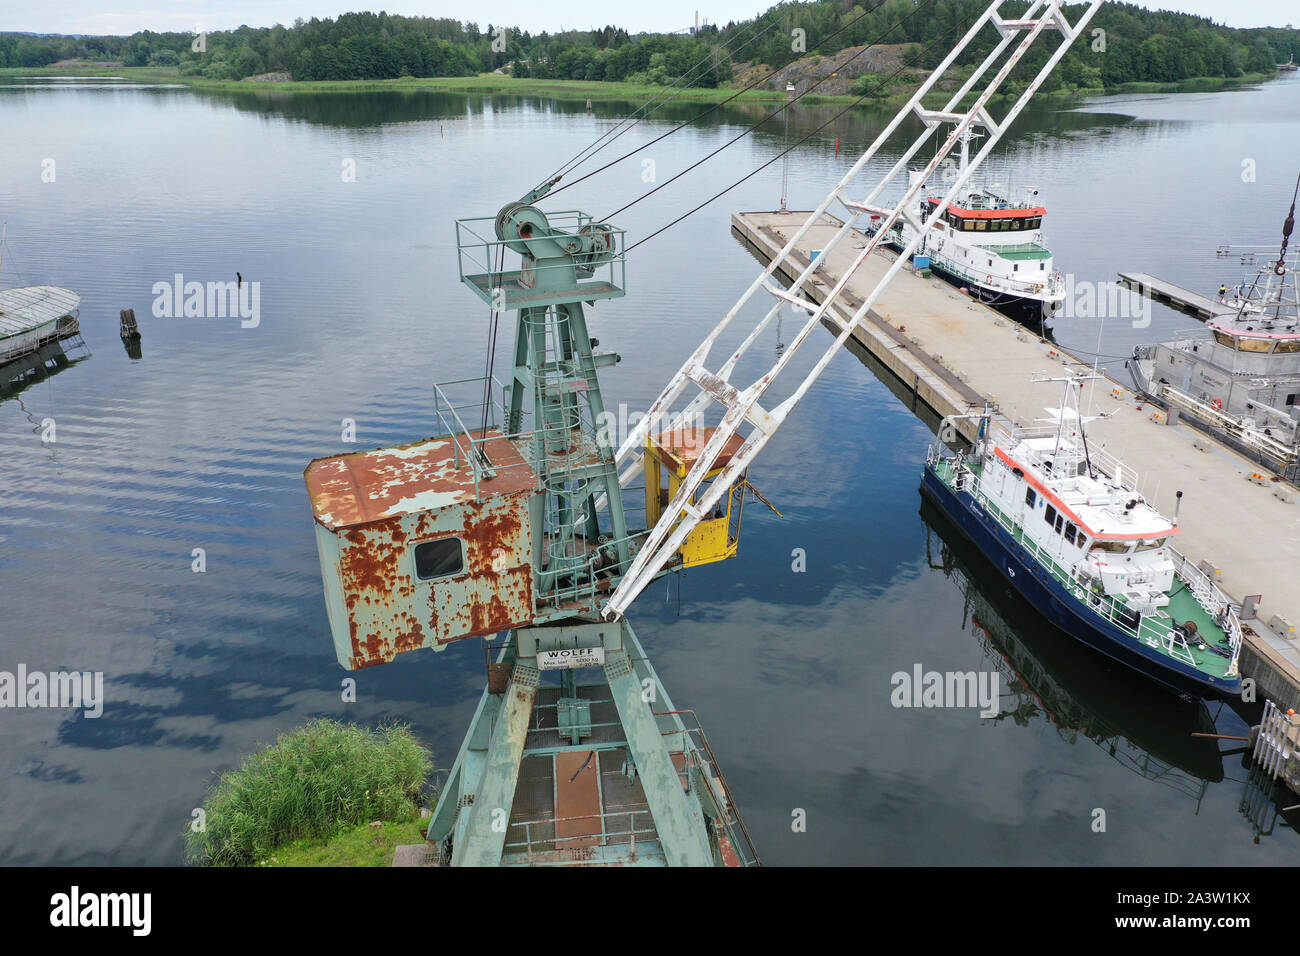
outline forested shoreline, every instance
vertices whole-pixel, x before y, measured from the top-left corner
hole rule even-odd
[[[297,81],[392,79],[403,77],[465,77],[497,71],[519,78],[628,82],[647,85],[711,88],[727,85],[742,66],[762,64],[770,68],[872,42],[902,46],[902,60],[914,67],[933,66],[985,6],[985,0],[881,0],[875,3],[824,0],[779,4],[755,19],[675,34],[634,34],[613,25],[598,30],[532,33],[507,26],[438,18],[358,13],[202,34],[143,31],[129,36],[44,36],[0,32],[0,68],[38,68],[73,59],[176,71],[179,75],[226,81],[282,73]],[[1105,31],[1101,42],[1075,43],[1045,88],[1106,88],[1134,82],[1169,83],[1195,77],[1237,77],[1270,72],[1293,54],[1300,55],[1300,31],[1283,28],[1233,29],[1196,16],[1109,2],[1100,11],[1089,28]],[[996,40],[991,30],[965,54],[970,63],[983,56]],[[1081,3],[1066,9],[1071,18],[1083,10]]]

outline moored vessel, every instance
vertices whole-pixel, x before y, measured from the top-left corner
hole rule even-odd
[[[1210,578],[1170,545],[1178,523],[1158,512],[1136,489],[1136,475],[1108,453],[1088,445],[1085,418],[1078,413],[1077,393],[1092,376],[1062,378],[1065,395],[1061,407],[1050,409],[1047,424],[1020,429],[1004,428],[983,414],[979,438],[970,452],[943,455],[940,446],[932,447],[925,465],[922,490],[995,564],[1019,594],[1062,631],[1188,698],[1215,698],[1238,694],[1241,628],[1236,609]]]
[[[34,352],[44,345],[77,334],[80,297],[69,290],[51,286],[36,286],[0,290],[0,365]]]
[[[1284,225],[1280,255],[1266,263],[1249,279],[1221,298],[1236,311],[1207,320],[1205,327],[1184,331],[1168,341],[1137,347],[1127,363],[1134,386],[1144,397],[1167,409],[1176,409],[1182,417],[1292,481],[1300,478],[1300,295],[1294,274],[1286,265],[1287,244],[1294,224],[1295,197]]]
[[[916,210],[922,223],[937,214],[940,219],[921,241],[914,258],[978,299],[1021,320],[1043,319],[1057,310],[1066,297],[1066,285],[1040,230],[1047,210],[1037,202],[1038,189],[1026,187],[1023,201],[1014,201],[997,193],[994,186],[970,185],[959,198],[942,210],[943,190],[929,191],[927,182],[922,184],[927,190]],[[918,232],[908,220],[902,220],[892,228],[886,242],[901,251]],[[973,124],[962,131],[960,160],[954,175],[961,176],[968,169],[970,144],[978,135]],[[920,172],[910,172],[913,185],[921,178]]]

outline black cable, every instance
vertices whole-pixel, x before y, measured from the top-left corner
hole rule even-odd
[[[608,163],[551,192],[551,196],[586,180],[641,152],[687,126],[694,124],[787,68],[789,64],[772,70],[743,87],[730,96],[646,143]],[[885,0],[879,4],[830,34],[822,43],[829,41],[884,5]],[[854,58],[864,52],[908,18],[905,17],[874,41],[865,45]],[[928,5],[934,0],[925,0],[922,6]],[[817,85],[824,81],[828,77],[823,77]],[[785,105],[789,105],[795,100],[791,100]]]
[[[832,74],[828,73],[824,75],[804,91],[780,106],[727,142],[677,174],[615,211],[599,220],[605,222],[623,212],[669,185],[676,180],[687,174],[733,144],[751,133],[756,129],[803,98],[829,79]],[[923,0],[913,11],[885,31],[872,43],[867,45],[844,61],[838,64],[832,72],[837,73],[910,18],[923,10],[936,0]],[[831,118],[834,119],[865,99],[867,94],[863,94],[844,111]],[[908,67],[904,62],[886,79],[892,79]],[[784,155],[787,150],[780,154],[776,158]],[[933,43],[923,53],[935,45]],[[824,124],[815,133],[828,124]],[[955,31],[951,30],[944,37]],[[878,84],[873,90],[879,88]]]
[[[881,85],[899,75],[906,65],[900,67],[867,92],[860,96],[811,132],[738,180],[663,227],[624,249],[624,254],[662,233],[742,184],[790,152],[798,148],[848,112],[858,106],[872,93],[879,89]],[[939,37],[923,50],[923,54],[956,31],[951,30]]]

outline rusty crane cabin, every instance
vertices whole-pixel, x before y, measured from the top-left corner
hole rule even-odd
[[[490,459],[492,477],[470,462],[468,441],[446,437],[315,460],[304,473],[313,507],[329,620],[339,662],[350,670],[390,661],[397,653],[428,647],[439,649],[460,638],[489,635],[533,621],[533,533],[530,505],[538,493],[537,477],[513,441],[490,429],[473,441]]]
[[[398,653],[425,648],[440,649],[462,638],[492,636],[507,629],[538,623],[533,570],[542,557],[534,526],[541,501],[538,479],[527,458],[533,436],[506,437],[497,429],[471,435],[437,437],[414,443],[318,459],[308,466],[305,477],[313,509],[328,615],[338,660],[345,668],[356,669],[390,661]],[[649,437],[648,487],[659,485],[661,471],[669,486],[646,498],[652,524],[714,429],[705,428]],[[735,556],[738,545],[739,508],[732,501],[744,497],[733,489],[714,518],[702,521],[680,548],[682,566],[694,566]],[[738,437],[730,441],[708,477],[715,478],[741,443]],[[484,450],[491,469],[471,460],[474,448]]]

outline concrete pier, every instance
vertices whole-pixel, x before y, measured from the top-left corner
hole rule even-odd
[[[1300,497],[1286,485],[1260,477],[1256,465],[1184,424],[1173,423],[1119,382],[1108,380],[1092,384],[1092,410],[1114,414],[1089,426],[1090,440],[1139,473],[1139,490],[1165,514],[1175,513],[1175,491],[1184,492],[1175,547],[1194,562],[1209,569],[1227,595],[1245,604],[1241,671],[1256,680],[1257,698],[1271,697],[1283,709],[1300,705],[1300,590],[1294,586],[1294,570],[1300,557]],[[888,383],[897,394],[911,394],[914,412],[943,416],[980,411],[987,403],[1011,423],[1026,425],[1060,403],[1061,385],[1033,382],[1035,376],[1090,369],[1091,363],[1079,360],[942,281],[903,271],[896,276],[854,335],[858,345],[896,381]],[[769,263],[811,213],[747,212],[732,215],[733,230],[762,263]],[[826,323],[836,333],[859,307],[896,255],[880,249],[851,278],[840,301],[827,310]],[[820,303],[867,241],[864,235],[820,256],[817,278],[805,287],[805,295]],[[825,225],[815,225],[795,249],[795,264],[806,267],[814,251],[823,249],[841,222],[828,215]],[[974,422],[957,425],[967,438],[973,437]],[[797,276],[778,274],[786,285]]]

